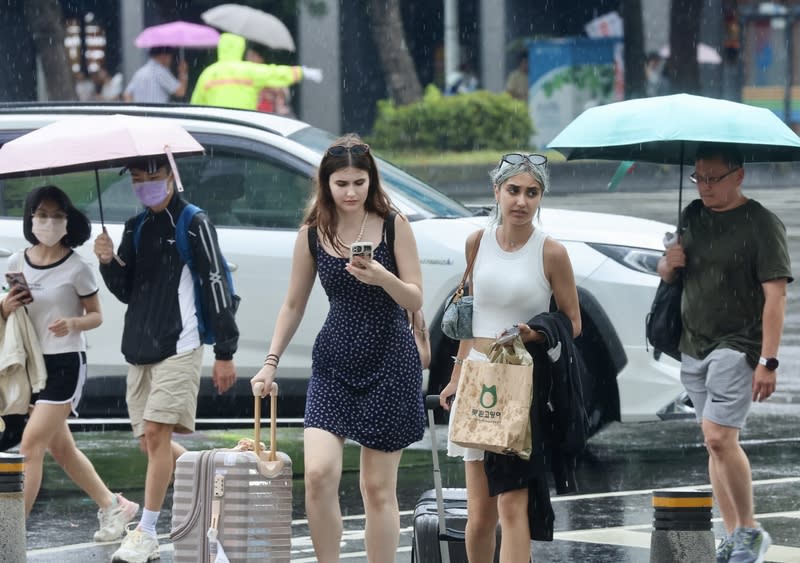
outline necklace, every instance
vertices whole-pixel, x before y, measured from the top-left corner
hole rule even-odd
[[[361,241],[364,234],[366,224],[369,213],[370,212],[366,211],[363,219],[361,225],[357,238],[353,241],[353,244],[357,243]]]
[[[528,241],[530,237],[533,233],[534,229],[532,228],[530,232],[526,235],[519,241],[513,241],[508,237],[508,233],[506,232],[503,233],[506,239],[506,243],[510,249],[514,249],[518,246],[524,245]]]

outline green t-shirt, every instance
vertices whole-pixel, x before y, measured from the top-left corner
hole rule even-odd
[[[701,200],[695,200],[684,213],[685,230],[682,239],[687,261],[683,279],[682,310],[683,329],[680,346],[680,351],[701,360],[716,348],[734,349],[746,353],[749,363],[755,368],[761,351],[762,331],[762,314],[765,301],[762,282],[783,278],[793,280],[785,227],[777,216],[752,199],[730,211],[715,212],[703,206]]]

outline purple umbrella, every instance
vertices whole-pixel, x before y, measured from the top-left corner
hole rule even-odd
[[[179,21],[149,27],[143,30],[136,38],[135,45],[140,48],[166,47],[205,48],[215,47],[219,39],[219,32],[213,28],[205,25]]]

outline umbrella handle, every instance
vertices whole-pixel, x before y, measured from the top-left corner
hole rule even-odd
[[[177,192],[183,192],[184,190],[183,186],[177,166],[173,155],[171,149],[168,145],[164,145],[164,150],[166,154],[175,179],[176,186]]]
[[[260,457],[260,435],[261,413],[261,393],[264,387],[263,383],[257,383],[254,389],[254,449],[257,457]]]
[[[105,231],[104,217],[99,177],[99,172],[97,168],[94,169],[95,174],[96,186],[98,206],[101,225]]]

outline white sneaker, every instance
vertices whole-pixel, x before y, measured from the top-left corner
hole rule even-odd
[[[119,548],[112,556],[111,562],[124,563],[143,563],[160,558],[159,546],[157,538],[145,533],[132,525],[127,527],[127,533]]]
[[[126,499],[120,494],[116,494],[116,504],[107,509],[100,509],[97,514],[99,525],[99,530],[94,533],[94,541],[99,542],[106,542],[113,541],[121,537],[126,525],[137,515],[139,508],[139,504]]]

